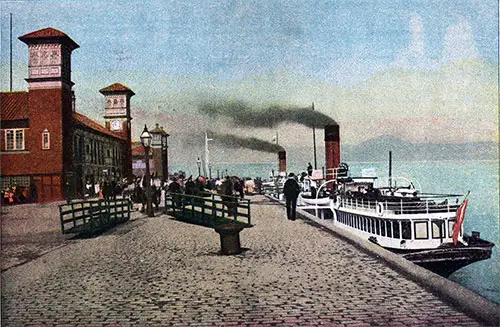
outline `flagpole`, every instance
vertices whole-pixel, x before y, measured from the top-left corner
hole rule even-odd
[[[13,49],[12,44],[12,18],[13,14],[11,12],[10,14],[10,92],[12,92],[13,74],[12,61],[13,63],[12,56]]]
[[[316,171],[317,167],[317,162],[316,145],[315,128],[313,125],[313,140],[314,158],[314,168]],[[312,104],[312,109],[314,112],[314,101]]]

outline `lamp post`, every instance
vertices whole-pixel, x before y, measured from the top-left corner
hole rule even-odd
[[[201,176],[201,161],[199,157],[198,157],[196,162],[198,167],[198,176]]]
[[[151,145],[152,137],[148,130],[146,124],[140,137],[141,143],[145,150],[145,156],[146,166],[145,181],[146,183],[145,190],[147,202],[147,205],[146,209],[148,217],[154,217],[152,205],[151,190],[151,183],[149,159],[149,150]]]
[[[169,134],[164,131],[162,126],[161,129],[162,133],[161,135],[162,153],[163,177],[164,181],[168,180],[168,138]]]

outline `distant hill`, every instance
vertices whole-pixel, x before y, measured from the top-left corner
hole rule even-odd
[[[387,161],[389,151],[392,151],[393,155],[399,161],[441,160],[494,160],[498,159],[498,154],[499,144],[495,142],[480,142],[458,143],[439,144],[419,143],[412,143],[403,141],[392,136],[382,136],[380,137],[368,140],[357,145],[350,145],[346,144],[342,145],[342,161]]]

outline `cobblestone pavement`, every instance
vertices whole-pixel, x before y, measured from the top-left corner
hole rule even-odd
[[[166,216],[135,219],[99,237],[78,241],[50,252],[35,260],[2,272],[2,326],[41,326],[45,325],[76,326],[326,326],[482,326],[475,321],[377,260],[361,252],[353,246],[302,220],[286,221],[283,207],[259,197],[253,197],[252,216],[254,227],[241,232],[242,246],[248,249],[242,254],[235,256],[219,256],[219,236],[211,229],[175,221]]]

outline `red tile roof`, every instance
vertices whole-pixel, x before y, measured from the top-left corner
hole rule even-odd
[[[139,142],[135,141],[137,142],[132,142],[132,157],[139,157],[137,156],[144,157],[145,155],[145,150],[144,146],[142,146],[141,142]],[[150,146],[150,157],[152,154],[152,149]]]
[[[124,140],[127,140],[126,136],[125,136],[121,134],[115,133],[107,129],[103,126],[87,117],[79,113],[75,112],[73,112],[73,117],[74,123],[82,125],[101,133],[107,135]]]
[[[2,121],[13,120],[28,119],[28,92],[22,91],[18,92],[0,92],[0,118]]]
[[[100,90],[98,91],[103,94],[109,93],[120,92],[127,92],[132,94],[130,95],[135,95],[135,93],[129,88],[119,83],[115,83],[111,85]]]
[[[40,41],[44,41],[55,40],[68,45],[72,48],[72,50],[77,48],[80,46],[69,37],[69,36],[62,32],[53,28],[49,27],[47,28],[41,29],[24,35],[18,38],[23,42],[27,44],[34,43],[39,43]]]

